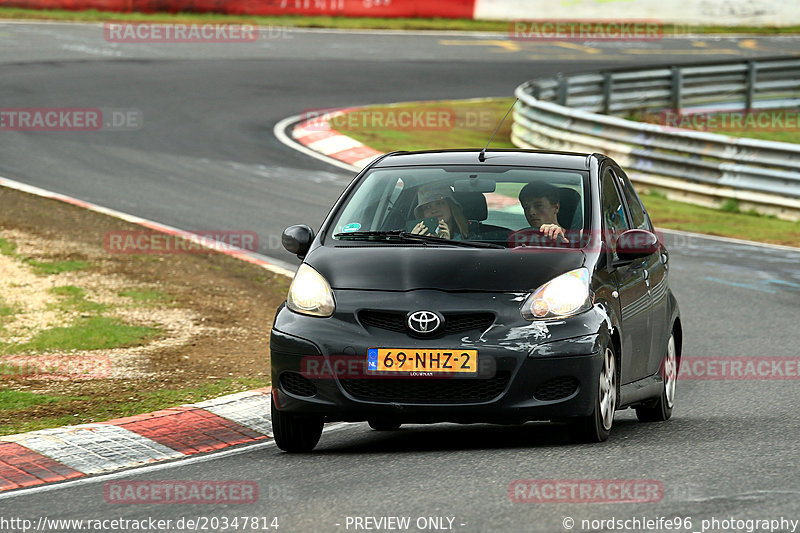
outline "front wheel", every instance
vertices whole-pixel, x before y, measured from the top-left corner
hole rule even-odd
[[[664,385],[661,394],[653,405],[637,407],[636,412],[637,417],[640,422],[645,422],[666,421],[671,417],[675,399],[678,370],[677,356],[674,338],[674,335],[670,335],[667,346],[667,352],[664,359],[662,372]]]
[[[592,414],[584,417],[579,417],[570,423],[570,433],[573,439],[579,442],[602,442],[608,440],[613,423],[614,414],[616,410],[618,389],[617,384],[617,368],[616,358],[612,345],[604,347],[603,356],[603,364],[598,379],[598,392]]]
[[[273,398],[271,404],[271,416],[273,433],[277,446],[284,451],[294,453],[303,453],[312,451],[320,439],[323,427],[323,419],[318,416],[306,416],[302,417],[291,413],[281,412],[276,407]]]

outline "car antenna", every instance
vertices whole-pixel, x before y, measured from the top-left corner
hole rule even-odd
[[[517,102],[519,98],[515,98],[514,102],[513,102],[503,118],[498,125],[486,145],[481,151],[478,156],[479,162],[484,162],[486,158],[485,156],[485,152],[489,145],[492,141],[497,132]]]

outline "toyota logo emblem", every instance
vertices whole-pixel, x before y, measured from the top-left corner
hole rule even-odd
[[[443,317],[437,313],[430,311],[417,311],[409,314],[407,318],[407,327],[413,332],[422,335],[426,335],[434,333],[441,325],[443,321]]]

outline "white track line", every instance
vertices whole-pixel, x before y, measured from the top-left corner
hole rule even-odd
[[[288,136],[285,132],[289,125],[304,120],[304,115],[300,114],[283,119],[276,124],[273,129],[273,133],[280,142],[291,148],[311,157],[346,170],[356,172],[360,171],[360,169],[352,165],[343,162],[310,149]]]
[[[6,492],[0,492],[0,500],[8,499],[40,492],[45,492],[82,485],[122,478],[127,476],[162,470],[215,460],[221,458],[245,453],[264,448],[275,446],[275,440],[270,440],[251,444],[238,446],[232,449],[228,449],[201,455],[196,455],[152,465],[136,467],[117,472],[81,478],[63,482],[50,483],[28,488],[18,489]],[[323,434],[335,432],[361,423],[338,423],[324,428]]]

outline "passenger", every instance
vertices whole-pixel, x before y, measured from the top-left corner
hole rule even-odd
[[[439,222],[435,233],[431,232],[422,220],[412,229],[411,233],[423,235],[434,235],[445,239],[464,240],[469,235],[469,223],[464,215],[460,204],[455,200],[454,195],[449,186],[439,183],[422,186],[418,192],[418,205],[414,211],[414,217],[421,219],[435,217]]]
[[[568,243],[570,242],[566,235],[565,229],[559,225],[557,218],[560,206],[560,198],[558,188],[542,182],[531,182],[522,188],[519,194],[519,199],[525,214],[526,219],[532,228],[541,232],[549,241]]]

